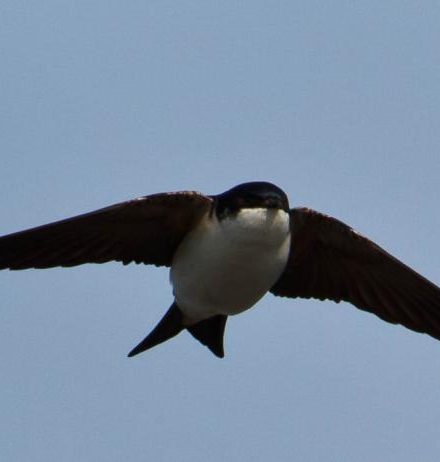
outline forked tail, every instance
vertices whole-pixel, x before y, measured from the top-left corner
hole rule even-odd
[[[212,353],[221,358],[224,357],[224,350],[223,343],[224,333],[227,317],[226,315],[218,315],[189,326],[183,326],[183,314],[175,302],[174,302],[161,320],[146,338],[130,351],[127,357],[132,357],[153,347],[177,335],[185,328],[190,332],[193,337],[209,348]]]

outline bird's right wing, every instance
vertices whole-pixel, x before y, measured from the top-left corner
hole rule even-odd
[[[82,215],[49,224],[0,237],[0,269],[8,269],[46,268],[58,266],[68,267],[88,263],[102,263],[114,260],[127,264],[131,262],[150,264],[161,266],[170,266],[174,252],[184,236],[212,207],[212,198],[196,192],[177,192],[150,195],[124,202]]]
[[[292,237],[290,257],[285,270],[271,291],[275,295],[289,297],[314,298],[322,300],[329,299],[337,302],[344,301],[349,302],[359,308],[373,313],[388,322],[401,324],[412,330],[426,333],[440,340],[440,288],[398,260],[376,244],[337,219],[306,208],[296,208],[291,210],[291,219]]]

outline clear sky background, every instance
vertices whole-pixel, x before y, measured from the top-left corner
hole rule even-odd
[[[0,7],[0,234],[6,234],[154,192],[189,189],[215,194],[243,181],[268,179],[287,191],[293,206],[306,205],[335,216],[355,227],[435,282],[440,283],[440,183],[440,6],[436,1],[164,1],[38,1],[2,0]],[[225,359],[219,360],[186,333],[132,360],[125,355],[156,324],[172,301],[167,269],[114,263],[73,268],[0,273],[0,459],[6,461],[291,461],[439,461],[440,451],[440,341],[383,322],[344,303],[278,299],[268,294],[254,309],[228,321]]]

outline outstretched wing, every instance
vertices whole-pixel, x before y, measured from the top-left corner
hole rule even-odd
[[[291,209],[292,248],[288,263],[284,272],[271,290],[275,295],[290,297],[314,298],[322,300],[329,299],[338,302],[342,300],[351,303],[359,308],[373,313],[388,322],[401,324],[414,331],[426,333],[440,340],[440,288],[404,264],[377,245],[338,220],[307,208]]]
[[[0,269],[8,269],[46,268],[58,266],[68,267],[88,263],[102,263],[114,260],[127,264],[131,262],[150,264],[161,266],[170,266],[174,252],[184,236],[211,207],[212,199],[197,192],[178,192],[151,195],[124,202],[82,215],[23,231],[0,237]]]

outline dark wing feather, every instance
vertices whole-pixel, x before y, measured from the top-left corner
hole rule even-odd
[[[211,207],[212,199],[197,192],[179,192],[158,194],[142,197],[54,223],[0,237],[0,269],[8,269],[46,268],[58,266],[68,267],[88,263],[102,263],[114,260],[127,264],[131,262],[170,266],[174,252],[185,234]]]
[[[404,264],[377,245],[338,220],[307,208],[297,208],[291,210],[292,241],[291,246],[292,250],[285,270],[270,292],[280,296],[324,299],[349,302],[361,309],[371,312],[388,322],[401,324],[412,330],[426,333],[440,340],[440,288]]]

